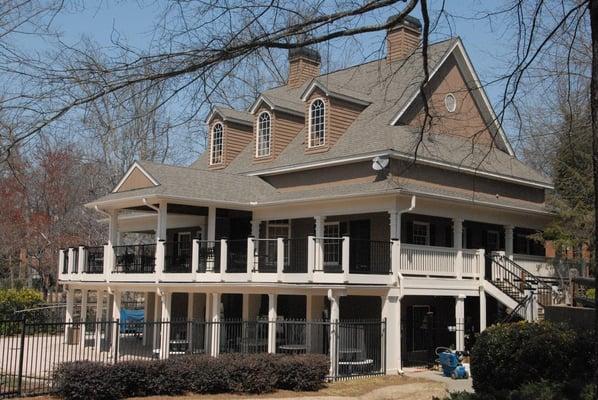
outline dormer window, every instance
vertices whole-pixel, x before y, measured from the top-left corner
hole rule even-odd
[[[269,156],[271,151],[271,118],[270,113],[265,111],[260,113],[258,117],[257,131],[256,150],[256,157],[262,157]]]
[[[223,154],[223,125],[220,123],[216,123],[212,129],[211,145],[210,152],[210,164],[218,164],[222,162]]]
[[[325,135],[325,105],[324,101],[320,99],[316,99],[311,103],[309,111],[309,135],[308,148],[323,146],[326,140]]]

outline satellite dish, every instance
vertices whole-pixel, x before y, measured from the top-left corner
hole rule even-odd
[[[377,156],[378,157],[373,158],[372,163],[372,168],[376,171],[380,171],[388,167],[389,163],[389,159],[390,158]]]

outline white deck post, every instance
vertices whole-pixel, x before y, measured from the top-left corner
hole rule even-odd
[[[119,290],[114,290],[112,297],[112,320],[113,322],[111,339],[112,339],[111,345],[111,349],[116,349],[118,344],[119,337],[120,335],[116,333],[119,332],[120,315],[122,294]],[[114,355],[117,360],[118,357],[118,351]]]
[[[259,235],[260,225],[262,221],[254,219],[252,220],[251,221],[251,236],[255,238],[259,238],[260,237]]]
[[[256,255],[258,250],[256,251],[256,242],[253,237],[247,237],[247,264],[246,271],[251,281],[251,276],[254,271],[258,272],[256,268],[257,267],[256,262]],[[257,247],[259,250],[259,245]]]
[[[305,338],[306,352],[307,354],[311,353],[312,349],[311,342],[312,326],[310,323],[314,321],[313,310],[313,296],[310,294],[306,294],[306,313],[305,311],[306,319],[306,340]]]
[[[170,335],[171,313],[171,309],[172,293],[167,291],[162,291],[160,296],[161,310],[161,316],[160,337],[161,335],[159,358],[161,359],[165,359],[169,357],[170,343]]]
[[[65,254],[67,250],[63,249],[60,249],[59,251],[58,266],[59,270],[58,273],[58,277],[59,275],[60,279],[64,279],[65,277],[63,273],[65,263],[66,259],[66,254]]]
[[[74,273],[74,267],[75,263],[74,256],[74,249],[72,248],[68,248],[68,272],[74,279],[74,276],[72,276]]]
[[[191,270],[192,276],[192,280],[195,281],[197,280],[197,275],[199,267],[199,256],[200,244],[198,239],[193,239],[192,242],[192,257],[191,264],[192,272]]]
[[[310,235],[307,238],[307,267],[308,281],[311,282],[313,281],[313,272],[315,268],[315,241],[314,236]]]
[[[212,206],[211,206],[209,207],[208,208],[207,229],[207,239],[210,243],[211,242],[215,241],[216,223],[216,207]]]
[[[315,253],[314,268],[320,271],[324,269],[324,244],[322,239],[324,236],[324,225],[325,217],[321,216],[315,216],[315,234],[316,238],[315,243]]]
[[[67,323],[65,326],[65,343],[68,339],[68,329],[72,327],[73,318],[74,304],[74,289],[70,287],[66,289],[66,307],[65,322]]]
[[[350,236],[343,236],[342,247],[342,269],[344,278],[343,279],[346,284],[349,281],[350,265]]]
[[[269,320],[268,329],[268,353],[276,353],[276,337],[277,305],[277,295],[272,293],[268,294],[269,305],[268,310],[268,322]]]
[[[95,327],[95,346],[96,352],[101,352],[101,341],[102,339],[101,335],[103,326],[102,327],[103,317],[104,291],[102,290],[97,290],[96,297],[96,304]]]
[[[210,355],[214,357],[218,356],[220,348],[220,325],[221,321],[220,319],[220,315],[221,293],[212,293],[211,312],[212,319],[211,340],[211,346]]]
[[[87,258],[87,249],[83,246],[79,246],[78,251],[78,274],[80,281],[84,270],[86,268]]]
[[[464,307],[465,295],[460,295],[455,298],[455,314],[456,346],[456,350],[460,351],[464,351],[464,324],[465,318],[464,311],[465,311]]]
[[[204,344],[204,350],[206,354],[211,355],[211,341],[212,331],[214,330],[213,317],[212,313],[213,309],[212,303],[213,297],[211,293],[206,293],[204,323],[205,321]]]
[[[153,297],[154,301],[154,311],[152,329],[152,348],[153,354],[157,354],[159,357],[160,347],[160,338],[161,332],[160,328],[161,318],[161,299],[160,294],[156,293]]]
[[[480,284],[479,291],[479,301],[480,317],[479,316],[480,323],[480,333],[484,331],[485,330],[487,326],[486,309],[486,296],[483,284]]]
[[[330,345],[330,369],[329,373],[331,377],[336,377],[337,367],[336,363],[337,359],[337,342],[338,332],[339,326],[338,326],[340,314],[339,303],[339,296],[330,289],[329,288],[328,295],[330,303],[331,310],[330,315],[330,337],[329,341]]]
[[[401,371],[401,300],[399,296],[389,294],[382,297],[382,319],[386,321],[386,337],[385,339],[386,351],[382,352],[386,365],[387,374],[393,374]]]
[[[227,260],[228,262],[227,255],[228,252],[227,247],[227,240],[225,239],[221,239],[220,244],[221,242],[220,253],[221,251],[220,258],[220,274],[222,279],[223,274],[225,274],[227,269]]]
[[[513,260],[514,247],[513,246],[513,235],[514,227],[511,225],[506,225],[504,226],[505,236],[505,256],[510,259]]]
[[[88,290],[86,289],[82,289],[81,292],[81,327],[80,331],[82,347],[84,348],[85,346],[86,329],[87,315],[88,294]]]
[[[455,274],[457,279],[462,279],[463,273],[463,242],[462,238],[463,230],[463,218],[453,218],[453,239],[454,247],[457,251],[455,265]]]
[[[282,283],[283,279],[284,264],[285,258],[285,253],[284,238],[278,236],[277,241],[277,281]]]
[[[150,296],[151,292],[145,292],[144,297],[144,321],[143,328],[142,345],[146,347],[150,329],[149,328],[147,322],[150,321],[149,314],[151,309],[150,305],[150,301],[154,301],[152,296]]]
[[[187,307],[187,333],[188,349],[191,353],[193,349],[193,332],[194,324],[193,326],[194,314],[194,300],[195,294],[192,292],[188,292]]]

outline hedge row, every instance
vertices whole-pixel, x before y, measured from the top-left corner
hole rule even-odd
[[[298,391],[314,391],[320,389],[329,370],[327,357],[319,355],[284,355],[262,354],[250,355],[226,354],[215,358],[203,355],[195,356],[186,356],[156,361],[130,361],[112,364],[82,361],[61,364],[54,373],[54,380],[56,395],[69,400],[90,399],[105,400],[158,395],[179,395],[190,392],[199,394],[216,393],[266,393],[278,389]]]
[[[565,326],[548,322],[533,323],[522,322],[510,324],[501,324],[490,327],[479,336],[471,354],[471,367],[474,389],[478,395],[485,399],[526,399],[525,394],[535,388],[541,387],[550,393],[537,398],[548,399],[553,393],[557,399],[577,399],[584,398],[582,394],[595,389],[587,385],[593,382],[595,372],[598,367],[598,361],[594,352],[595,339],[592,332],[578,333]]]

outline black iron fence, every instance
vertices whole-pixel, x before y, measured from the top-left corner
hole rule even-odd
[[[141,245],[130,245],[114,246],[115,263],[113,272],[118,273],[153,273],[155,269],[155,256],[156,244],[143,244]]]
[[[330,356],[333,364],[330,378],[337,379],[365,375],[385,373],[386,327],[385,321],[343,321],[339,322],[294,320],[269,321],[265,320],[247,321],[236,320],[212,321],[146,321],[140,322],[122,321],[54,322],[41,323],[24,320],[0,321],[0,398],[37,395],[51,393],[53,386],[53,371],[60,363],[84,360],[111,363],[127,360],[148,360],[185,354],[260,353],[273,352],[291,354],[322,354]]]
[[[86,247],[86,255],[87,259],[84,267],[83,272],[89,274],[99,274],[103,273],[104,255],[104,246],[94,246],[92,247]]]

